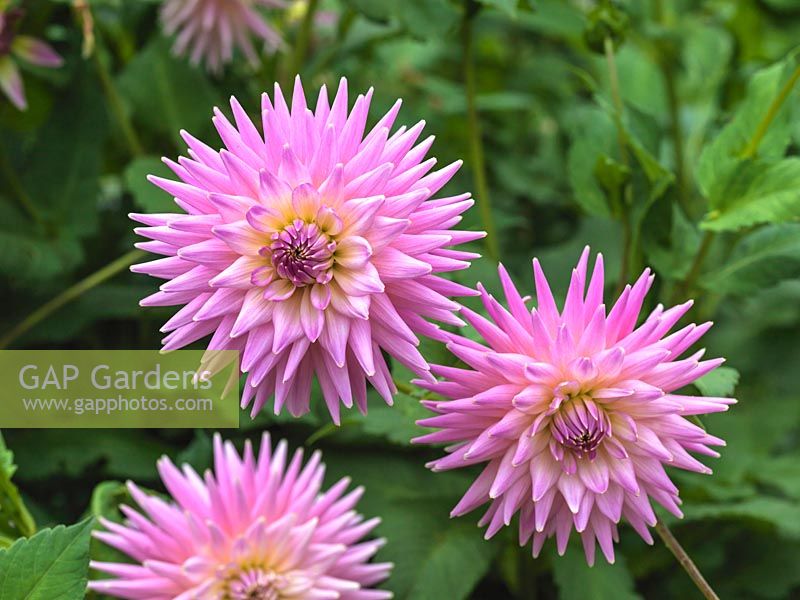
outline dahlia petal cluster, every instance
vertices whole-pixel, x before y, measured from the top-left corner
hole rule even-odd
[[[624,518],[648,543],[653,543],[648,527],[656,524],[651,499],[680,518],[678,490],[663,468],[667,465],[701,473],[712,472],[689,453],[719,457],[709,446],[725,444],[685,417],[725,410],[735,399],[685,395],[677,391],[720,365],[724,359],[702,360],[703,349],[682,359],[681,355],[707,331],[712,323],[692,324],[669,333],[691,306],[691,301],[668,309],[658,305],[637,328],[637,321],[653,277],[647,269],[632,286],[627,286],[608,313],[603,302],[604,276],[602,255],[598,255],[586,290],[588,247],[573,273],[564,305],[560,313],[537,259],[533,261],[537,308],[529,309],[503,267],[499,271],[507,308],[478,286],[489,320],[464,307],[460,314],[484,338],[485,345],[454,334],[447,348],[467,366],[459,368],[432,365],[432,373],[444,378],[434,383],[422,381],[418,384],[448,399],[425,403],[437,415],[420,421],[421,425],[439,429],[414,441],[449,444],[446,455],[428,465],[436,471],[481,464],[486,467],[451,513],[460,516],[488,502],[489,507],[479,524],[487,527],[486,538],[491,537],[519,512],[519,539],[522,546],[532,538],[533,555],[537,557],[546,539],[555,536],[559,553],[564,553],[572,530],[579,532],[589,564],[594,564],[596,542],[609,562],[613,562],[618,523]]]
[[[0,10],[0,89],[18,110],[25,110],[27,106],[23,81],[17,65],[14,59],[20,59],[31,64],[48,68],[59,68],[63,63],[63,59],[46,42],[30,36],[17,34],[17,25],[24,15],[24,11],[19,8]]]
[[[91,562],[91,567],[114,577],[90,582],[89,589],[119,598],[155,600],[192,600],[307,599],[378,600],[392,597],[388,591],[369,588],[387,578],[392,564],[368,562],[383,544],[383,539],[361,541],[379,523],[379,518],[367,520],[353,510],[363,492],[362,487],[345,494],[350,479],[344,478],[326,491],[320,492],[325,468],[317,451],[304,466],[302,448],[287,462],[287,442],[281,441],[273,450],[268,433],[264,434],[257,458],[248,440],[241,457],[229,441],[223,444],[218,434],[214,441],[214,472],[208,471],[203,479],[187,464],[180,471],[166,456],[159,461],[157,469],[173,501],[166,501],[129,483],[128,489],[141,510],[121,506],[127,520],[123,525],[102,519],[105,530],[93,533],[98,539],[131,557],[136,563]]]
[[[161,10],[161,19],[165,32],[169,35],[176,35],[173,51],[179,55],[187,55],[193,65],[204,63],[208,70],[214,73],[219,72],[224,65],[232,61],[234,49],[238,47],[251,64],[258,65],[258,53],[251,38],[255,37],[263,41],[266,49],[276,50],[283,43],[280,36],[259,11],[259,7],[284,8],[283,0],[165,0]]]
[[[424,159],[434,137],[417,142],[425,122],[389,133],[400,107],[399,101],[364,135],[372,91],[358,97],[348,114],[348,86],[343,78],[332,104],[323,86],[313,112],[309,109],[298,77],[289,109],[277,84],[272,102],[265,93],[262,99],[262,136],[235,98],[231,100],[235,126],[218,109],[213,120],[226,148],[217,151],[183,131],[191,157],[165,161],[182,181],[150,177],[151,181],[171,194],[184,213],[131,215],[146,226],[135,230],[151,240],[136,246],[166,257],[131,268],[169,281],[141,305],[184,305],[165,326],[164,350],[177,349],[212,334],[209,350],[240,350],[242,371],[248,374],[242,401],[255,415],[273,394],[276,414],[285,406],[296,417],[309,411],[311,383],[315,375],[334,422],[339,423],[340,402],[367,412],[367,380],[390,405],[395,388],[383,352],[422,376],[430,378],[428,364],[418,350],[418,334],[448,339],[427,317],[458,326],[457,305],[448,296],[474,293],[470,289],[444,279],[439,274],[468,267],[475,254],[452,249],[454,245],[481,238],[484,233],[452,230],[473,202],[467,194],[431,199],[460,167],[460,161],[432,172],[436,159]]]

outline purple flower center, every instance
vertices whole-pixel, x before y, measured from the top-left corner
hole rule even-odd
[[[336,243],[329,238],[315,223],[307,223],[300,219],[296,219],[281,231],[273,234],[269,250],[274,268],[279,276],[290,281],[297,287],[301,287],[316,283],[327,283],[332,277],[330,269],[333,264],[333,253],[336,248]]]
[[[260,569],[253,569],[243,573],[229,585],[229,597],[233,600],[279,600],[281,584],[285,583],[284,578],[272,572],[266,572]]]
[[[608,416],[593,400],[583,397],[577,397],[563,404],[560,410],[553,415],[551,429],[554,439],[580,456],[588,456],[591,461],[595,458],[597,449],[605,436],[610,432],[611,426]]]

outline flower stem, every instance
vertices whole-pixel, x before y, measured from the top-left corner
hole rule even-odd
[[[144,149],[132,124],[125,109],[122,99],[115,85],[104,60],[100,55],[101,46],[99,45],[92,55],[105,97],[112,115],[116,119],[132,157],[139,157],[144,155]]]
[[[621,160],[625,166],[629,166],[626,141],[622,123],[622,117],[624,109],[620,91],[619,78],[615,58],[613,40],[609,37],[604,38],[604,49],[609,77],[612,100],[615,109],[614,118],[617,129]]]
[[[479,7],[475,4],[475,0],[466,0],[461,30],[463,57],[462,65],[464,82],[466,90],[467,114],[467,123],[474,184],[477,195],[476,199],[484,228],[487,234],[485,242],[488,255],[495,261],[499,260],[500,255],[494,225],[487,179],[481,128],[476,105],[477,88],[474,64],[473,19]]]
[[[676,286],[673,300],[679,302],[685,300],[685,296],[691,292],[697,280],[701,273],[702,267],[715,237],[715,233],[707,230],[704,234],[687,276],[681,284]]]
[[[795,69],[790,77],[773,100],[750,141],[743,151],[740,157],[746,159],[754,157],[763,138],[766,134],[771,124],[774,119],[800,77],[800,64]]]
[[[48,317],[57,310],[131,265],[144,256],[146,252],[139,250],[132,250],[111,263],[103,267],[65,290],[60,294],[40,307],[20,322],[0,339],[0,349],[6,348],[21,335]]]
[[[309,45],[314,18],[318,4],[318,0],[308,0],[305,12],[295,40],[291,61],[291,66],[288,76],[292,78],[299,74],[304,62]]]
[[[720,599],[705,579],[702,574],[689,556],[671,532],[663,522],[659,520],[655,525],[655,529],[667,547],[672,553],[690,577],[698,589],[704,596],[708,600],[718,600]]]

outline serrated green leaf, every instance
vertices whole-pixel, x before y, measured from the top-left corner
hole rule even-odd
[[[724,182],[718,182],[710,199],[711,210],[700,226],[712,231],[733,231],[746,227],[763,223],[777,223],[795,220],[800,212],[800,158],[787,158],[778,162],[752,161],[738,162],[735,172],[730,174]]]
[[[601,557],[589,568],[582,550],[576,546],[572,546],[562,557],[555,556],[552,561],[554,578],[558,587],[560,600],[585,600],[590,597],[594,600],[629,600],[640,599],[639,595],[635,593],[633,580],[627,568],[623,557],[617,553],[615,565],[610,565]]]
[[[797,51],[793,51],[787,58],[761,70],[751,78],[745,99],[738,106],[733,118],[704,150],[700,157],[696,175],[701,190],[709,199],[711,210],[718,209],[718,204],[726,200],[722,192],[727,186],[727,181],[738,169],[741,155],[753,137],[768,108],[795,67]],[[776,115],[759,145],[757,157],[775,159],[783,156],[791,135],[788,125],[794,115],[798,91],[796,87]]]
[[[700,282],[706,289],[725,294],[750,294],[775,285],[782,281],[800,276],[800,224],[782,224],[762,228],[743,238],[737,245],[729,259],[717,269],[705,274]]]
[[[18,540],[8,549],[0,550],[0,598],[35,600],[79,600],[84,598],[88,575],[89,550],[90,534],[93,523],[92,518],[69,527],[59,526],[41,531],[32,537]]]
[[[696,386],[704,396],[715,397],[728,397],[733,394],[740,377],[739,373],[736,369],[729,367],[719,367],[694,382]]]

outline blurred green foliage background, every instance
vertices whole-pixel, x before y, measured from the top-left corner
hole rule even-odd
[[[271,15],[289,46],[254,69],[241,60],[215,78],[171,55],[157,21],[157,1],[91,0],[94,46],[83,56],[85,11],[65,1],[26,0],[25,30],[49,40],[67,60],[60,70],[27,69],[24,74],[30,109],[22,113],[0,98],[0,337],[7,348],[156,348],[168,309],[140,309],[137,301],[157,288],[155,282],[119,269],[97,285],[85,285],[66,304],[29,328],[19,325],[35,309],[130,251],[135,240],[128,211],[172,211],[171,199],[145,181],[145,174],[163,172],[159,157],[182,154],[181,128],[215,146],[210,110],[234,95],[255,115],[261,92],[290,79],[298,63],[307,92],[346,75],[354,92],[374,86],[373,118],[403,97],[400,125],[426,119],[440,165],[462,157],[466,165],[445,190],[472,190],[494,220],[496,251],[523,289],[531,290],[530,259],[537,255],[562,294],[582,246],[605,254],[611,285],[651,266],[658,276],[648,306],[697,298],[692,318],[717,322],[706,340],[709,356],[726,356],[728,369],[700,384],[708,395],[734,392],[740,404],[703,422],[727,443],[711,477],[670,471],[681,489],[686,517],[682,523],[662,515],[722,598],[800,598],[800,158],[800,93],[795,87],[800,6],[797,0],[632,0],[618,4],[621,19],[591,0],[485,0],[462,3],[449,0],[324,0],[317,5],[305,53],[292,51],[303,30],[307,3]],[[256,438],[265,427],[295,444],[323,448],[331,480],[347,473],[368,489],[359,509],[384,518],[378,532],[390,541],[378,557],[397,564],[388,586],[400,599],[519,598],[605,599],[698,597],[698,593],[664,546],[647,547],[632,530],[622,527],[618,564],[587,567],[578,547],[558,558],[551,543],[537,561],[517,545],[512,527],[486,543],[473,515],[450,521],[448,512],[471,482],[471,473],[430,474],[422,466],[434,453],[408,445],[422,411],[414,391],[399,394],[394,409],[372,401],[368,419],[351,413],[337,430],[322,409],[298,420],[262,414],[253,422],[245,415],[233,439]],[[210,464],[210,432],[197,430],[6,430],[2,433],[17,465],[14,480],[39,527],[75,522],[89,514],[117,517],[126,478],[159,490],[154,461],[163,453],[203,469]],[[497,288],[494,247],[458,280]],[[469,111],[473,103],[479,123],[488,191],[481,189]],[[492,228],[476,205],[465,219],[466,228]],[[427,356],[434,362],[452,361],[439,346],[427,344]],[[411,376],[397,368],[396,378],[406,382]],[[617,70],[618,98],[610,83]],[[474,94],[464,85],[474,75]]]

